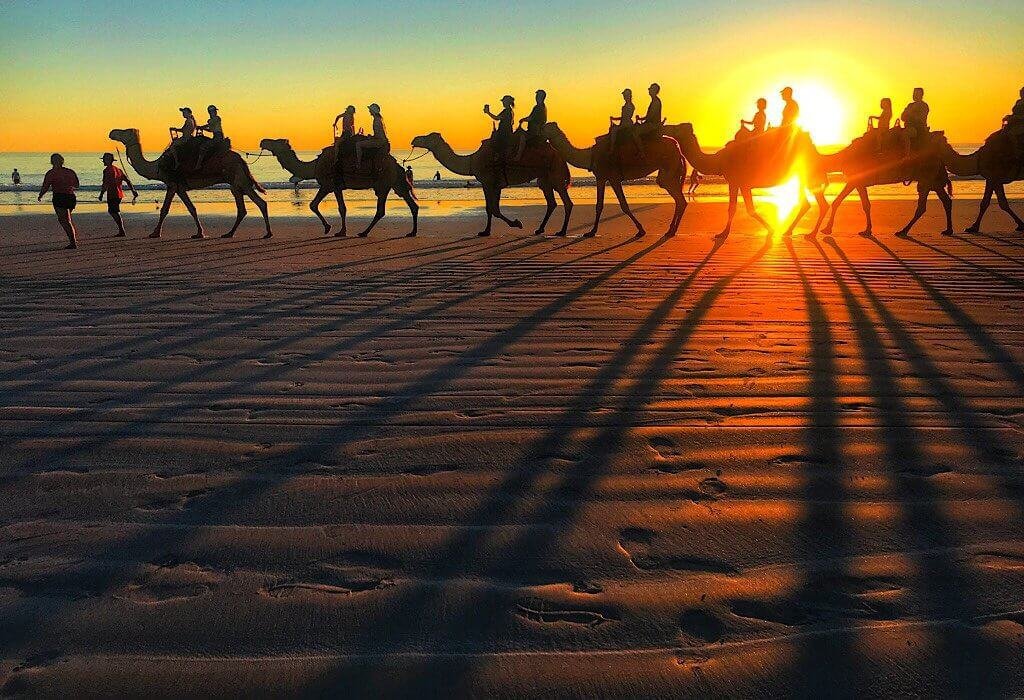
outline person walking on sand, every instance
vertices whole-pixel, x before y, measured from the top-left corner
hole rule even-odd
[[[52,204],[59,223],[67,235],[69,242],[65,249],[77,249],[76,232],[71,214],[77,203],[75,191],[80,185],[78,177],[75,171],[64,167],[64,157],[55,152],[50,159],[52,167],[45,175],[37,200],[41,201],[47,191],[52,190]]]
[[[17,168],[14,168],[11,177],[13,185],[20,186],[21,182],[21,177],[20,173]]]
[[[117,237],[126,237],[126,232],[120,210],[120,206],[124,196],[122,183],[126,184],[133,194],[133,204],[139,196],[137,190],[122,170],[114,165],[114,155],[108,152],[102,155],[101,159],[104,165],[102,184],[98,199],[102,201],[105,193],[107,197],[107,209],[117,226],[118,230]]]
[[[413,170],[411,166],[407,166],[406,169],[406,175],[407,179],[410,183],[414,181],[414,174]]]
[[[687,193],[690,197],[694,196],[703,179],[703,177],[700,172],[694,169],[691,174],[689,180],[689,187]]]

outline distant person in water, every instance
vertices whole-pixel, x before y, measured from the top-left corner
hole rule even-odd
[[[378,104],[373,103],[368,106],[368,110],[372,118],[372,134],[368,137],[357,141],[356,146],[356,167],[360,168],[362,164],[363,152],[368,149],[379,148],[382,154],[386,154],[390,151],[390,146],[380,108]]]
[[[180,166],[179,151],[195,134],[197,129],[197,125],[191,108],[187,107],[182,107],[178,109],[182,113],[184,120],[182,126],[178,128],[170,127],[169,130],[172,140],[169,150],[173,163],[173,167],[176,171]]]
[[[740,119],[740,131],[736,133],[738,138],[747,138],[765,133],[767,122],[766,111],[768,101],[764,98],[759,98],[756,103],[757,110],[751,120]]]
[[[654,138],[661,135],[663,123],[662,112],[662,103],[660,97],[660,87],[658,83],[652,83],[648,89],[650,101],[646,115],[637,118],[637,124],[632,130],[636,144],[642,158],[646,158],[642,142],[644,138]]]
[[[337,115],[334,121],[334,130],[340,140],[350,138],[355,135],[355,117],[356,109],[353,105],[349,105],[343,112]],[[339,120],[342,125],[340,133],[338,131],[338,126]]]
[[[67,235],[69,243],[65,249],[77,249],[76,232],[71,214],[77,204],[75,192],[79,185],[78,175],[73,170],[64,167],[64,159],[60,154],[54,153],[50,159],[52,168],[46,173],[37,200],[41,201],[43,196],[47,191],[52,190],[52,204],[59,223]]]
[[[612,144],[614,148],[618,148],[625,138],[632,138],[631,134],[634,124],[635,107],[632,97],[632,92],[630,88],[624,88],[621,94],[623,98],[623,103],[618,117],[612,116],[609,117],[609,131],[612,137]]]
[[[892,106],[890,98],[882,98],[880,102],[881,113],[878,116],[872,115],[868,117],[868,124],[867,126],[869,133],[874,133],[876,141],[876,151],[881,152],[888,137],[892,119]]]
[[[221,118],[215,105],[208,105],[208,112],[209,118],[206,124],[197,126],[197,132],[201,132],[205,131],[210,134],[211,142],[205,145],[203,151],[200,155],[197,162],[197,168],[201,167],[206,158],[210,153],[218,150],[224,142],[224,135]]]
[[[913,90],[912,102],[908,104],[901,114],[901,120],[903,124],[902,139],[905,155],[909,157],[913,146],[930,131],[927,123],[930,110],[929,106],[924,100],[924,88],[917,87]]]
[[[543,133],[544,127],[547,123],[546,92],[542,89],[535,92],[535,105],[528,116],[519,120],[519,136],[514,160],[520,160],[527,145],[535,146],[543,144],[545,140]],[[521,129],[525,122],[526,130]]]
[[[21,177],[20,173],[17,168],[14,168],[11,175],[12,183],[17,186],[21,184]]]
[[[127,185],[133,195],[133,204],[139,196],[137,190],[122,170],[114,165],[114,155],[108,152],[103,154],[101,158],[104,165],[102,184],[98,199],[102,201],[105,193],[107,198],[107,208],[108,212],[115,222],[118,229],[117,237],[125,237],[126,233],[120,210],[120,206],[124,196],[122,183]]]
[[[695,195],[696,192],[704,177],[696,169],[692,171],[689,180],[689,186],[687,194],[691,196]]]
[[[442,177],[440,172],[436,171],[434,176],[432,178],[436,181],[441,181]]]
[[[490,109],[489,103],[484,105],[484,113],[492,119],[496,124],[491,137],[491,143],[497,157],[503,158],[507,155],[511,145],[513,134],[514,113],[515,99],[509,95],[504,95],[501,100],[503,109],[498,114],[494,114]]]
[[[781,119],[780,128],[785,128],[796,129],[800,113],[799,105],[793,97],[793,89],[790,87],[785,87],[779,92],[784,102]]]

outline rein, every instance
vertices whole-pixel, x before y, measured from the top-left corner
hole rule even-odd
[[[413,159],[412,154],[416,148],[414,147],[410,149],[409,157],[402,160],[403,165],[404,165],[410,162],[413,162],[428,155],[431,151],[426,150],[421,154]]]
[[[254,164],[261,158],[265,155],[266,151],[265,149],[261,149],[258,153],[256,152],[244,152],[245,156],[257,155],[256,159],[252,161],[246,160],[247,164],[252,165]]]

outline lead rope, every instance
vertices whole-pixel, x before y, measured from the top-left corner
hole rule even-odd
[[[266,153],[265,149],[262,149],[258,152],[244,152],[246,157],[253,155],[257,155],[256,159],[251,162],[247,160],[247,164],[251,166],[257,162]]]
[[[425,150],[422,154],[413,158],[412,155],[416,147],[410,149],[409,157],[402,160],[403,165],[404,165],[410,162],[413,162],[428,155],[430,152],[429,150]]]

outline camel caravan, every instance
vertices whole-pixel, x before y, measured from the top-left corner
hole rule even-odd
[[[484,194],[486,223],[479,236],[490,236],[495,217],[514,229],[523,225],[501,211],[501,194],[504,188],[536,182],[547,205],[535,234],[543,234],[560,200],[565,212],[556,236],[566,236],[573,207],[569,165],[593,173],[597,184],[593,224],[583,236],[597,236],[607,187],[611,187],[624,214],[634,223],[637,238],[647,233],[627,201],[623,184],[651,176],[675,203],[666,236],[676,235],[688,204],[683,192],[688,164],[699,173],[721,177],[728,186],[727,220],[717,239],[729,236],[741,196],[748,214],[771,235],[773,228],[754,206],[753,189],[772,188],[797,178],[800,192],[798,210],[783,235],[790,236],[811,207],[810,197],[818,203],[818,218],[807,235],[831,234],[839,206],[853,191],[858,193],[867,223],[860,235],[873,236],[868,189],[875,184],[916,184],[919,203],[910,221],[895,235],[906,236],[925,211],[929,194],[934,192],[944,208],[947,235],[953,234],[951,175],[985,178],[985,190],[976,220],[966,231],[977,232],[993,195],[1022,232],[1024,222],[1008,205],[1004,186],[1024,178],[1024,91],[1001,125],[974,154],[963,155],[954,150],[943,133],[928,127],[929,108],[920,87],[894,124],[891,100],[882,99],[880,115],[869,117],[866,133],[835,154],[820,154],[808,134],[798,126],[799,106],[790,87],[781,91],[784,107],[778,126],[768,126],[763,97],[752,120],[742,120],[734,139],[713,154],[702,150],[691,123],[668,124],[663,116],[659,84],[648,87],[649,105],[645,115],[636,117],[631,90],[624,90],[620,114],[609,118],[609,129],[584,148],[574,146],[556,122],[547,121],[546,92],[538,90],[530,114],[516,122],[514,97],[505,95],[498,113],[485,104],[483,112],[494,122],[491,133],[472,154],[458,154],[437,131],[413,138],[412,149],[425,149],[448,171],[478,180]],[[333,228],[318,206],[330,194],[336,198],[341,221],[336,237],[347,237],[345,189],[372,189],[376,196],[376,214],[358,235],[366,237],[384,216],[387,198],[392,191],[407,204],[413,221],[408,236],[417,236],[419,208],[411,176],[392,154],[380,106],[371,103],[372,133],[355,132],[355,107],[349,106],[334,121],[335,139],[312,161],[301,160],[286,138],[263,138],[260,149],[273,155],[296,182],[313,179],[319,187],[309,206],[329,236]],[[244,199],[248,197],[262,213],[268,239],[273,235],[262,188],[242,155],[232,150],[215,106],[209,106],[209,122],[199,126],[189,107],[181,108],[184,125],[171,128],[171,143],[156,161],[146,160],[137,129],[111,130],[110,138],[123,144],[129,161],[140,176],[166,184],[166,193],[152,238],[159,237],[172,200],[178,196],[196,223],[195,239],[206,236],[188,191],[220,184],[229,185],[237,206],[237,218],[223,237],[232,237],[247,213]],[[842,175],[846,183],[830,205],[824,195],[830,173]]]

